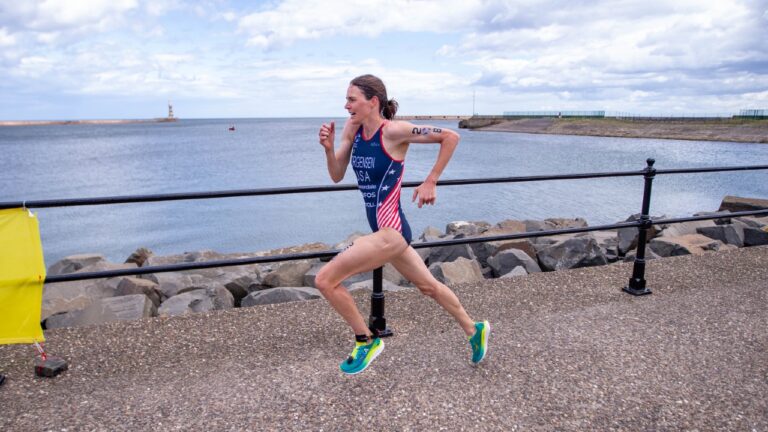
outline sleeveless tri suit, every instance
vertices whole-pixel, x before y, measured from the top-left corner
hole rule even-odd
[[[401,184],[404,170],[404,161],[393,159],[387,152],[383,145],[383,128],[388,122],[384,122],[369,140],[365,138],[362,125],[358,130],[354,138],[351,156],[351,164],[356,175],[359,188],[363,196],[368,220],[371,229],[375,232],[384,227],[390,227],[401,233],[408,244],[412,243],[411,230],[400,205]]]

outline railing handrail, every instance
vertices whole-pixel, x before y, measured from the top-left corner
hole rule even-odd
[[[187,192],[141,195],[62,199],[32,200],[0,202],[0,209],[19,208],[45,208],[92,205],[116,204],[181,200],[224,198],[231,197],[272,195],[357,190],[358,186],[354,184],[345,184],[341,185],[307,186],[214,191],[204,192]],[[500,183],[512,183],[542,181],[637,176],[645,175],[645,169],[635,171],[625,171],[526,176],[481,178],[446,180],[440,180],[436,185],[445,186]],[[768,165],[753,165],[749,166],[715,167],[657,170],[655,175],[730,171],[768,170]],[[410,181],[402,183],[402,187],[417,187],[422,183]]]
[[[54,283],[93,279],[108,278],[144,274],[183,271],[209,268],[237,266],[306,259],[333,257],[341,250],[327,250],[325,251],[272,255],[226,260],[221,260],[142,267],[94,272],[71,273],[46,277],[45,283]],[[462,244],[481,243],[530,238],[616,229],[638,227],[642,226],[642,221],[632,221],[613,224],[584,227],[537,231],[481,237],[465,237],[458,239],[411,243],[415,249],[423,248],[448,246]],[[722,219],[763,214],[768,215],[768,209],[712,214],[681,218],[650,220],[650,225],[657,225],[693,221]]]

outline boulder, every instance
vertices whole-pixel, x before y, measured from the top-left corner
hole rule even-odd
[[[768,226],[768,216],[762,217],[745,216],[739,217],[734,219],[734,223],[739,223],[746,227],[761,228]]]
[[[659,258],[661,257],[655,253],[651,248],[646,245],[646,250],[644,258],[646,261]],[[637,250],[636,249],[629,251],[626,255],[623,260],[625,262],[634,262],[636,258],[636,254]]]
[[[241,307],[249,307],[259,305],[271,304],[305,300],[321,298],[320,291],[314,288],[302,287],[279,287],[259,291],[251,293],[241,300]]]
[[[151,281],[158,285],[158,289],[162,295],[161,301],[179,294],[196,288],[192,288],[202,277],[198,275],[192,275],[176,272],[165,272],[161,273],[146,274],[139,277]]]
[[[155,307],[157,307],[161,304],[162,295],[157,284],[149,280],[135,277],[122,277],[115,290],[115,296],[125,296],[139,294],[146,295],[152,302]]]
[[[499,276],[499,278],[509,278],[521,276],[525,276],[529,274],[525,269],[523,266],[518,266],[503,275]]]
[[[488,259],[488,263],[492,270],[495,277],[499,277],[510,272],[515,268],[521,266],[525,269],[527,273],[542,272],[539,264],[523,251],[518,249],[509,249],[500,252]]]
[[[525,225],[525,231],[528,232],[545,231],[554,230],[555,228],[553,224],[545,221],[533,220],[525,220],[521,222]]]
[[[639,229],[635,227],[630,227],[628,228],[621,228],[617,230],[617,238],[618,242],[617,246],[619,255],[624,255],[631,250],[636,248],[639,234]],[[646,241],[649,241],[657,236],[663,227],[654,225],[649,228]],[[639,213],[629,216],[624,222],[632,222],[640,220],[641,215]],[[661,219],[665,216],[651,216],[651,219]]]
[[[231,293],[227,289],[222,286],[218,286],[204,289],[197,289],[185,292],[169,298],[163,302],[158,310],[158,316],[176,316],[199,312],[204,312],[216,310],[230,309],[234,307],[234,299]]]
[[[49,316],[57,313],[85,309],[95,300],[115,296],[116,284],[119,278],[112,278],[108,279],[94,279],[48,284],[44,284],[41,311],[41,320],[45,319]],[[136,268],[136,264],[117,264],[99,260],[94,263],[73,272],[78,273],[95,272],[121,269]]]
[[[452,285],[461,283],[474,282],[480,281],[484,279],[480,266],[475,260],[460,257],[453,261],[432,264],[429,269],[435,278],[447,285]]]
[[[61,313],[48,317],[45,321],[45,327],[48,329],[64,327],[79,327],[89,325],[97,325],[117,321],[128,321],[156,315],[156,308],[152,301],[144,294],[135,294],[117,297],[98,299],[84,309]]]
[[[556,243],[539,250],[537,256],[542,269],[548,271],[567,269],[608,264],[607,259],[600,248],[595,238],[590,234],[588,234],[560,241]]]
[[[737,224],[728,224],[726,225],[718,225],[710,227],[702,227],[697,229],[697,233],[713,239],[718,240],[724,243],[740,247],[744,246],[744,226]]]
[[[710,250],[718,250],[722,244],[720,241],[711,239],[700,234],[687,234],[680,236],[661,236],[654,239],[649,242],[649,248],[660,257],[667,257],[691,254],[698,255]]]
[[[768,208],[768,200],[757,198],[751,198],[731,196],[725,196],[722,201],[718,211],[726,210],[732,212],[747,211],[764,209]]]
[[[698,212],[693,214],[693,216],[713,216],[717,214],[727,213],[731,213],[730,212],[726,210],[722,212]],[[728,224],[732,223],[730,217],[726,217],[728,218],[717,219],[713,219],[713,222],[718,225],[724,224]]]
[[[155,254],[150,250],[142,247],[133,252],[126,260],[125,263],[135,263],[138,267],[142,267],[148,258]]]
[[[527,247],[535,256],[535,252],[532,245],[525,239],[507,240],[484,243],[473,243],[469,245],[474,253],[477,260],[482,266],[487,266],[487,262],[488,258],[498,252],[499,248],[503,247],[504,249],[515,248],[523,248]],[[521,222],[513,223],[517,221],[505,221],[504,227],[496,226],[490,228],[477,236],[475,237],[484,237],[524,233],[524,226]]]
[[[744,229],[744,246],[755,246],[768,245],[768,232],[765,227],[761,229],[759,228],[749,227]]]
[[[426,260],[429,265],[454,261],[460,258],[464,258],[472,260],[476,260],[475,254],[469,244],[460,244],[454,245],[430,248],[430,253]]]
[[[494,227],[503,230],[511,232],[525,232],[527,231],[525,223],[517,220],[507,219],[496,224]]]
[[[489,229],[491,225],[489,223],[482,221],[455,221],[446,225],[446,235],[455,236],[461,234],[468,236],[474,236],[482,233]]]
[[[312,267],[313,263],[308,260],[301,260],[299,261],[290,261],[282,264],[271,272],[266,274],[263,279],[263,285],[270,287],[290,287],[301,286],[304,282],[304,276]]]
[[[677,223],[671,224],[664,228],[659,234],[659,236],[676,237],[693,234],[697,234],[697,230],[700,228],[713,227],[717,225],[711,220],[704,220],[702,221],[694,221]]]
[[[583,228],[588,226],[587,221],[582,218],[568,219],[570,218],[549,218],[544,221],[555,229],[579,228]]]
[[[49,267],[46,274],[50,276],[72,273],[85,267],[101,262],[106,262],[104,255],[94,254],[80,254],[78,255],[74,255],[68,256],[58,261]]]
[[[442,240],[444,236],[440,230],[436,228],[428,227],[417,240],[416,240],[411,244],[415,244]],[[431,252],[431,248],[416,248],[417,253],[419,254],[423,261],[427,261]]]
[[[255,289],[251,287],[257,286],[261,286],[262,280],[259,274],[255,273],[240,276],[230,281],[224,285],[227,290],[229,290],[235,300],[235,304],[238,305],[242,298],[243,298]]]

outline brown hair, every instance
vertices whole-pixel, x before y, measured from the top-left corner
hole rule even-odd
[[[381,79],[373,75],[367,74],[354,78],[349,84],[358,87],[365,96],[367,100],[369,100],[376,96],[380,103],[380,112],[383,117],[387,119],[393,119],[397,111],[399,104],[393,99],[391,100],[387,99],[387,95],[386,88]]]

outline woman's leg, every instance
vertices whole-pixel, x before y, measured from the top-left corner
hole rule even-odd
[[[403,276],[409,280],[425,295],[431,297],[450,314],[451,314],[468,336],[472,336],[475,331],[474,321],[469,316],[454,293],[450,289],[435,278],[428,269],[419,255],[410,245],[402,254],[394,258],[390,261],[394,266]]]
[[[390,228],[383,228],[375,233],[357,238],[349,248],[339,254],[318,272],[316,279],[316,286],[332,306],[352,328],[356,335],[370,335],[371,333],[348,290],[341,285],[342,281],[355,274],[369,271],[382,266],[393,258],[403,253],[409,247],[400,233]]]

